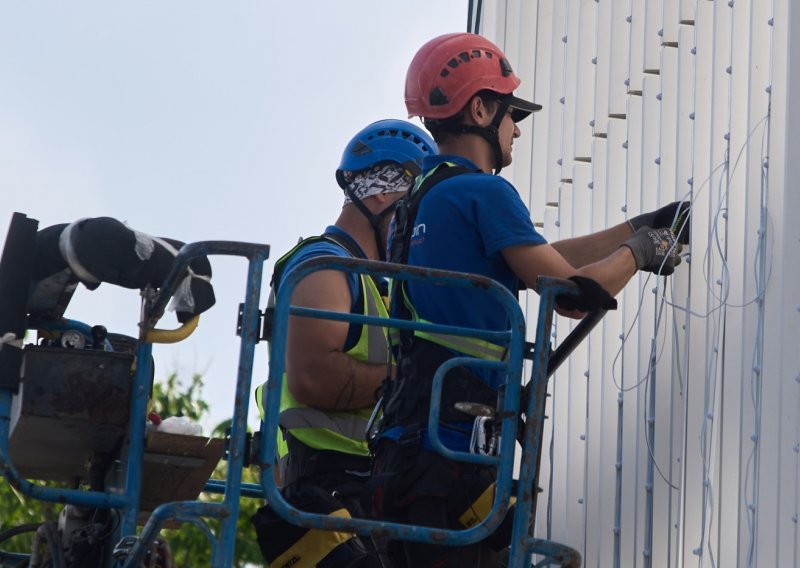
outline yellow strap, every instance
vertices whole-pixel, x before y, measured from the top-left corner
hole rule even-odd
[[[147,331],[146,340],[149,343],[167,344],[180,342],[188,337],[194,332],[198,325],[200,316],[196,315],[180,327],[174,330],[152,329]]]
[[[477,338],[459,336],[453,335],[415,331],[416,336],[442,346],[482,360],[493,361],[504,361],[507,352],[506,348]]]
[[[341,544],[355,537],[354,533],[337,532],[315,529],[311,529],[298,540],[293,545],[270,564],[270,568],[313,568],[334,549]],[[350,518],[348,511],[343,508],[333,512],[329,516],[344,518]]]
[[[472,337],[414,330],[414,335],[447,348],[479,359],[491,361],[504,361],[507,355],[507,348],[487,341]],[[427,320],[420,318],[408,295],[406,287],[401,287],[402,300],[409,311],[413,321],[429,324]],[[390,334],[390,340],[394,346],[399,343],[399,330],[391,329]]]
[[[484,520],[488,515],[492,507],[495,492],[496,484],[492,483],[470,507],[463,514],[458,520],[465,528],[469,528]],[[516,497],[512,495],[509,501],[509,508],[514,506],[516,502]]]

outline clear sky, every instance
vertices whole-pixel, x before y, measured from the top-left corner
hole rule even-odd
[[[85,217],[112,216],[141,231],[191,242],[216,239],[268,243],[273,248],[264,273],[267,281],[274,261],[301,237],[319,233],[337,217],[343,198],[333,176],[345,144],[362,126],[382,118],[404,118],[403,85],[406,68],[418,46],[438,34],[466,30],[468,0],[349,0],[212,2],[207,0],[121,2],[89,1],[8,1],[0,5],[0,242],[4,242],[11,213],[18,210],[40,221],[40,228]],[[203,319],[196,334],[181,344],[156,348],[156,378],[175,371],[187,379],[195,370],[205,375],[205,397],[213,407],[206,429],[231,415],[239,344],[234,334],[237,304],[244,299],[246,262],[216,257],[211,260],[218,303]],[[138,292],[105,285],[92,293],[80,286],[66,316],[135,336],[139,312]],[[266,343],[258,344],[254,386],[267,378]],[[164,328],[177,325],[170,313],[162,321]],[[250,427],[258,426],[251,397]]]

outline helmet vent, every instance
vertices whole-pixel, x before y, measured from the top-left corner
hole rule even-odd
[[[372,150],[368,145],[358,140],[352,149],[352,153],[357,156],[362,156],[370,153]]]
[[[433,106],[440,106],[445,105],[449,103],[449,99],[440,88],[436,87],[430,91],[429,98],[429,104]]]
[[[466,52],[462,52],[459,54],[459,58],[464,62],[468,62],[470,61],[470,57],[469,53],[465,51]]]
[[[510,63],[504,58],[500,58],[500,64],[501,70],[503,77],[507,77],[513,73],[513,68],[512,70]]]
[[[481,51],[479,50],[473,50],[471,53],[471,57],[474,58],[480,58],[481,56]]]

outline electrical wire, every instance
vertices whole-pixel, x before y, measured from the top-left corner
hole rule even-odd
[[[751,372],[751,400],[754,411],[754,431],[751,437],[753,444],[747,463],[744,485],[744,494],[749,532],[749,539],[746,566],[751,566],[754,560],[756,537],[756,512],[758,504],[758,495],[760,464],[761,406],[764,332],[765,320],[764,300],[771,270],[767,264],[767,215],[768,177],[767,173],[768,157],[764,157],[764,147],[767,129],[765,129],[762,145],[760,206],[758,244],[755,258],[756,268],[757,306],[756,339],[754,343]],[[749,489],[751,500],[747,502],[751,468],[752,470],[752,485]]]
[[[712,224],[709,230],[703,265],[703,274],[707,289],[715,304],[707,313],[698,313],[667,299],[667,286],[666,281],[659,304],[647,370],[632,386],[622,386],[617,378],[616,367],[625,345],[639,319],[649,278],[649,274],[641,286],[637,308],[633,320],[624,335],[612,363],[612,377],[614,385],[620,393],[636,390],[643,385],[646,393],[653,387],[649,380],[653,366],[658,364],[665,347],[666,337],[662,338],[662,345],[657,356],[653,357],[665,304],[689,316],[704,319],[711,317],[715,320],[712,345],[715,345],[706,370],[706,408],[700,434],[703,469],[703,530],[699,551],[707,547],[712,568],[716,566],[713,550],[707,537],[713,526],[714,495],[711,480],[711,440],[715,439],[714,420],[717,397],[716,380],[711,379],[718,374],[719,342],[723,336],[722,327],[725,316],[715,317],[715,312],[723,312],[729,308],[743,308],[759,302],[763,313],[763,291],[771,275],[771,262],[767,263],[770,268],[764,275],[764,285],[757,288],[756,296],[740,304],[729,303],[730,287],[730,275],[725,247],[720,238],[720,220],[727,220],[727,209],[724,205],[729,194],[730,182],[745,150],[749,147],[751,139],[762,125],[768,124],[769,117],[768,113],[753,126],[739,150],[731,168],[728,149],[725,154],[725,160],[712,169],[708,177],[698,186],[688,191],[681,200],[689,199],[692,206],[717,173],[721,173],[717,191],[718,196]],[[669,488],[677,491],[681,488],[669,480],[657,462],[647,430],[647,409],[643,414],[645,429],[644,436],[649,457],[660,477]],[[717,281],[721,288],[719,295],[711,282],[714,269],[712,250],[721,258],[721,276]],[[682,374],[678,379],[682,397],[685,393]],[[676,231],[676,235],[686,228],[687,217]],[[669,298],[674,299],[674,282],[671,282]],[[762,235],[765,230],[763,222],[758,234]],[[677,222],[679,211],[677,211],[672,226]],[[762,172],[762,188],[766,176]],[[753,394],[754,406],[758,397]],[[677,330],[673,324],[673,334],[677,334]],[[657,274],[663,269],[665,259]],[[748,463],[748,475],[752,466]],[[711,421],[711,431],[707,429]],[[756,263],[761,257],[757,255]]]

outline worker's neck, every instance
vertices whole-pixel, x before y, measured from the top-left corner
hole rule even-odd
[[[335,224],[335,226],[348,233],[357,243],[362,249],[368,258],[375,260],[379,259],[374,233],[373,229],[368,220],[352,203],[344,206]]]
[[[450,136],[439,145],[439,150],[441,154],[448,154],[457,155],[468,159],[486,173],[492,173],[494,162],[493,153],[488,141],[479,135],[471,134],[461,134]]]

